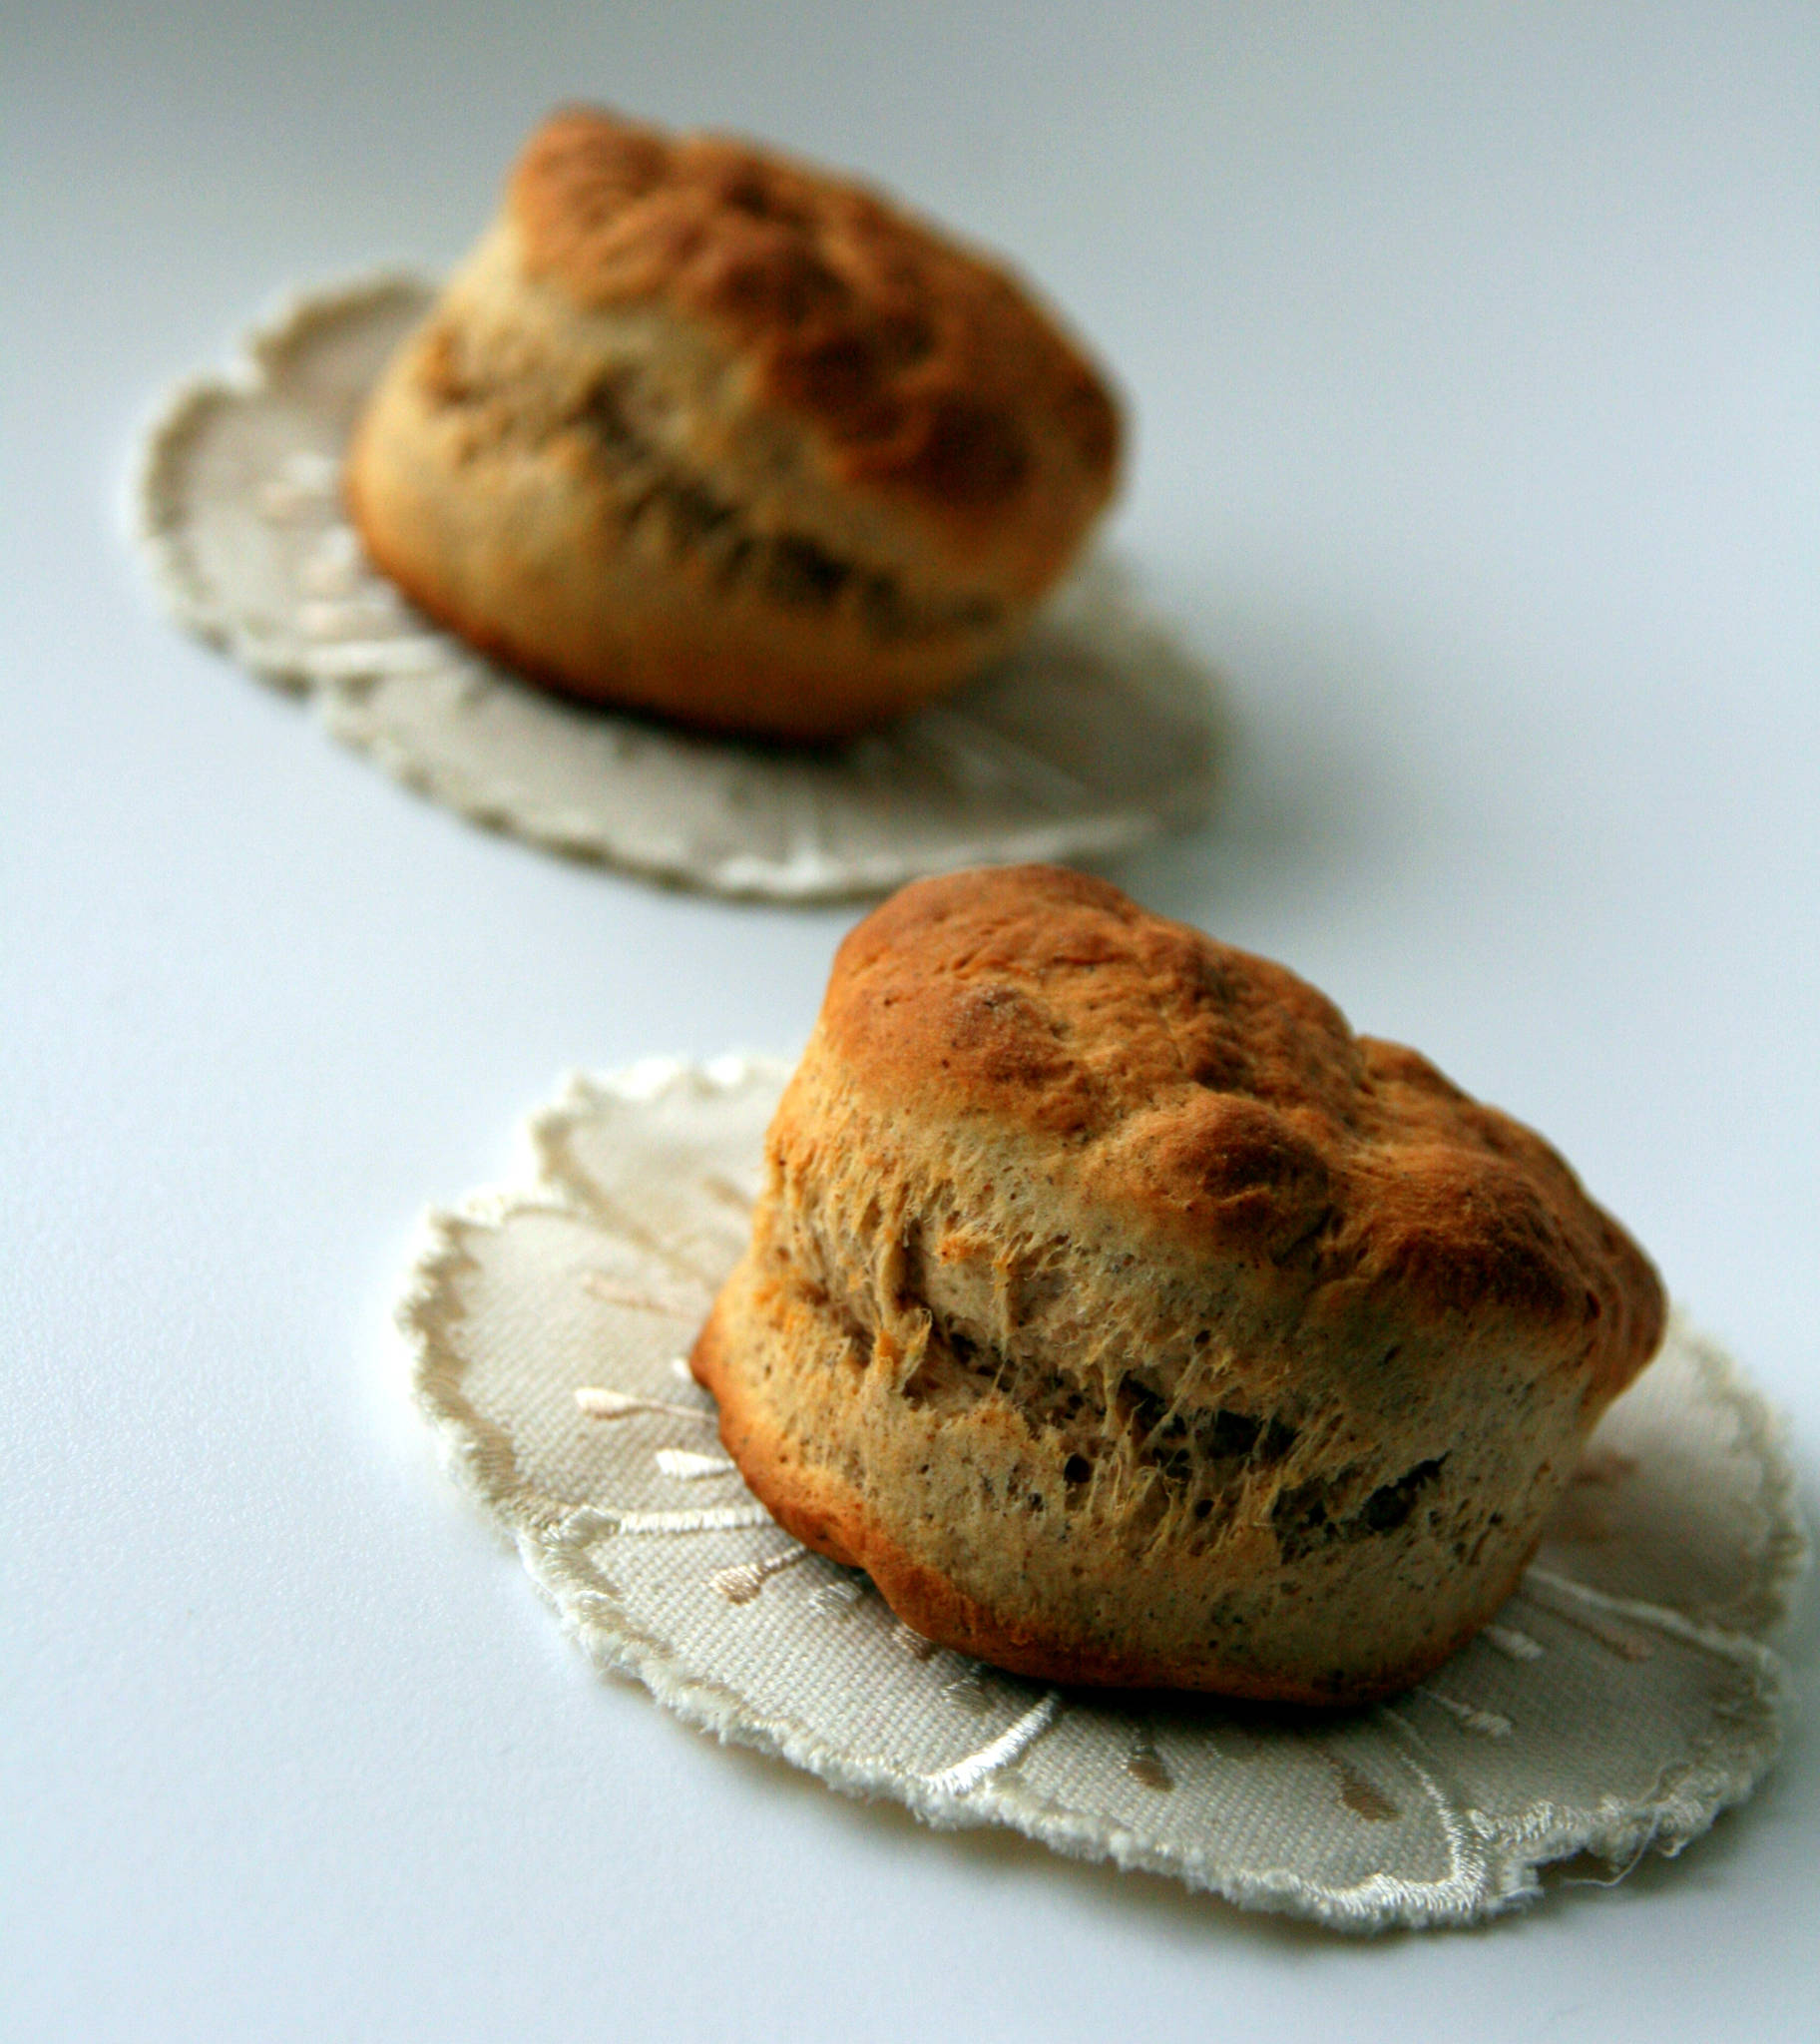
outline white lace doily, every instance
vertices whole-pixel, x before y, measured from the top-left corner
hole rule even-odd
[[[680,1358],[744,1242],[766,1126],[786,1073],[776,1064],[726,1060],[703,1069],[662,1065],[572,1087],[530,1126],[536,1173],[526,1186],[435,1218],[399,1317],[415,1352],[416,1390],[459,1470],[597,1665],[634,1675],[690,1724],[789,1760],[845,1791],[895,1797],[935,1824],[1005,1823],[1070,1853],[1167,1873],[1245,1904],[1296,1912],[1348,1929],[1468,1923],[1538,1891],[1538,1867],[1588,1849],[1622,1868],[1650,1847],[1673,1854],[1752,1788],[1776,1750],[1782,1669],[1757,1636],[1778,1618],[1803,1549],[1787,1477],[1763,1404],[1722,1355],[1677,1320],[1661,1355],[1600,1426],[1537,1561],[1496,1622],[1427,1683],[1389,1704],[1342,1716],[1278,1713],[1180,1697],[1111,1698],[1011,1678],[918,1638],[895,1620],[862,1576],[808,1553],[770,1521],[719,1448],[711,1404]]]
[[[307,295],[248,342],[242,368],[178,390],[152,428],[138,475],[137,514],[156,587],[175,617],[261,676],[311,694],[330,733],[365,751],[398,777],[470,817],[550,848],[728,894],[804,900],[884,891],[922,874],[985,862],[1106,856],[1205,811],[1217,745],[1211,682],[1136,604],[1126,578],[1102,557],[1057,594],[1014,656],[965,692],[881,732],[829,751],[770,749],[689,735],[662,724],[571,703],[527,684],[426,621],[368,562],[340,504],[340,463],[351,425],[381,365],[433,296],[426,279],[397,273]]]

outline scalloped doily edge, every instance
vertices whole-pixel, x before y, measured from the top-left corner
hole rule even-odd
[[[1170,1878],[1243,1908],[1292,1915],[1338,1932],[1370,1935],[1394,1929],[1468,1928],[1543,1898],[1545,1868],[1588,1852],[1628,1873],[1650,1850],[1674,1858],[1753,1792],[1780,1751],[1792,1687],[1785,1664],[1763,1640],[1543,1572],[1538,1579],[1588,1605],[1669,1633],[1734,1663],[1745,1678],[1745,1695],[1724,1714],[1735,1748],[1719,1759],[1719,1724],[1695,1753],[1663,1771],[1651,1805],[1612,1802],[1571,1820],[1541,1803],[1509,1830],[1469,1825],[1449,1809],[1421,1764],[1422,1739],[1399,1717],[1395,1699],[1384,1708],[1443,1816],[1457,1870],[1447,1882],[1417,1885],[1380,1873],[1348,1890],[1321,1890],[1286,1870],[1279,1875],[1232,1868],[1205,1852],[1172,1854],[1147,1846],[1125,1826],[1054,1808],[1031,1795],[1013,1775],[996,1775],[960,1794],[846,1758],[795,1726],[761,1720],[733,1691],[682,1668],[675,1652],[623,1621],[578,1554],[577,1534],[602,1515],[567,1504],[552,1508],[543,1526],[514,1519],[508,1497],[529,1487],[497,1480],[513,1451],[461,1396],[426,1324],[438,1277],[462,1251],[458,1233],[531,1208],[592,1220],[588,1206],[536,1176],[518,1178],[423,1215],[394,1318],[409,1358],[412,1397],[432,1431],[443,1466],[521,1562],[562,1625],[600,1675],[636,1682],[690,1729],[789,1764],[854,1799],[894,1801],[935,1829],[1005,1826],[1062,1855]],[[1763,1599],[1772,1625],[1780,1620],[1809,1556],[1781,1419],[1748,1386],[1736,1364],[1696,1329],[1687,1328],[1707,1381],[1739,1417],[1759,1468],[1770,1529]],[[600,1099],[637,1104],[683,1082],[723,1091],[760,1072],[785,1069],[779,1060],[733,1056],[699,1064],[654,1058],[609,1074],[570,1073],[558,1098],[520,1123],[520,1172],[538,1173],[540,1145],[550,1122]]]
[[[715,859],[650,853],[604,837],[598,820],[553,806],[510,781],[482,782],[446,762],[429,764],[382,731],[361,726],[359,697],[373,677],[287,656],[219,600],[191,554],[177,515],[175,468],[212,411],[254,392],[286,350],[363,302],[434,288],[434,279],[406,262],[376,265],[334,284],[290,287],[246,330],[226,366],[182,377],[153,407],[138,432],[126,480],[124,522],[156,595],[174,622],[262,681],[308,703],[320,728],[339,744],[370,759],[395,781],[481,827],[567,858],[631,874],[648,882],[734,899],[806,904],[873,898],[916,876],[983,863],[1034,861],[1092,862],[1117,858],[1205,817],[1217,786],[1222,718],[1210,710],[1211,750],[1205,773],[1146,806],[1131,806],[1092,820],[1033,825],[986,840],[961,840],[916,862],[913,874],[893,855],[781,862],[735,851]],[[1129,591],[1123,598],[1132,635],[1166,636],[1148,606]]]
[[[292,285],[242,334],[227,364],[180,378],[154,405],[136,436],[125,488],[126,527],[160,598],[177,624],[288,694],[311,698],[326,695],[331,685],[312,669],[273,658],[267,645],[216,601],[175,529],[173,469],[210,412],[255,391],[280,353],[353,304],[405,289],[422,289],[424,278],[407,263],[397,262],[360,271],[332,289]]]

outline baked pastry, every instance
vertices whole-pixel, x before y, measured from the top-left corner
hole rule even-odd
[[[1069,564],[1115,485],[1121,427],[1109,389],[1075,345],[1009,274],[863,190],[734,140],[668,136],[597,110],[560,112],[532,137],[509,182],[503,213],[384,372],[355,431],[345,475],[347,501],[371,556],[420,606],[470,640],[561,690],[722,731],[804,741],[837,737],[901,713],[956,685],[1014,642],[1032,607]]]
[[[1334,1004],[1285,969],[1143,911],[1108,883],[1034,865],[963,873],[905,887],[840,946],[819,1020],[771,1127],[753,1237],[692,1350],[693,1371],[719,1402],[721,1437],[751,1487],[788,1531],[821,1553],[862,1568],[915,1632],[1008,1669],[1067,1683],[1195,1689],[1303,1704],[1357,1703],[1407,1687],[1450,1655],[1493,1614],[1515,1583],[1595,1419],[1658,1346],[1665,1302],[1652,1266],[1540,1137],[1461,1092],[1415,1051],[1353,1034]]]

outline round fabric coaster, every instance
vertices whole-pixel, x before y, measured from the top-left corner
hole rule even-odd
[[[1070,1692],[1008,1676],[923,1640],[896,1621],[863,1576],[809,1553],[773,1523],[719,1447],[713,1408],[682,1360],[720,1280],[745,1245],[766,1128],[787,1071],[772,1062],[723,1060],[703,1068],[659,1064],[603,1081],[579,1080],[530,1126],[533,1182],[436,1217],[398,1315],[415,1353],[415,1388],[451,1459],[598,1667],[633,1674],[689,1724],[786,1759],[847,1792],[895,1797],[934,1824],[1006,1823],[1064,1852],[1166,1873],[1244,1904],[1303,1914],[1347,1930],[1473,1922],[1539,1891],[1538,1867],[1587,1850],[1625,1868],[1649,1848],[1672,1855],[1750,1791],[1776,1752],[1782,1669],[1757,1636],[1777,1620],[1803,1551],[1788,1475],[1763,1403],[1719,1351],[1676,1320],[1662,1353],[1602,1422],[1520,1590],[1478,1638],[1425,1684],[1388,1704],[1337,1716],[1265,1710],[1198,1698]]]
[[[248,341],[243,367],[179,389],[151,429],[137,480],[137,518],[156,587],[174,617],[261,676],[312,695],[327,728],[405,781],[467,816],[553,849],[725,894],[801,900],[883,892],[922,874],[986,862],[1107,856],[1205,812],[1218,748],[1212,683],[1137,604],[1126,577],[1101,556],[1055,596],[1014,655],[965,691],[902,722],[835,749],[784,749],[712,739],[565,700],[528,684],[433,625],[369,564],[340,503],[340,463],[351,427],[382,364],[434,295],[429,280],[397,273],[309,294]]]

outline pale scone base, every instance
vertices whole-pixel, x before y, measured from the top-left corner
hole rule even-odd
[[[919,1639],[895,1620],[863,1576],[811,1554],[774,1525],[720,1449],[712,1406],[682,1359],[746,1239],[766,1128],[787,1073],[772,1062],[726,1059],[703,1068],[661,1062],[604,1080],[578,1080],[530,1124],[523,1182],[432,1217],[399,1309],[416,1394],[450,1461],[598,1668],[633,1675],[688,1724],[787,1760],[847,1793],[894,1798],[938,1826],[1005,1824],[1069,1854],[1171,1875],[1194,1888],[1353,1931],[1472,1923],[1542,1893],[1549,1865],[1592,1852],[1603,1867],[1546,1878],[1609,1880],[1651,1851],[1674,1855],[1753,1789],[1777,1751],[1785,1672],[1763,1640],[1780,1619],[1804,1549],[1788,1473],[1765,1405],[1720,1351],[1677,1319],[1658,1358],[1604,1417],[1535,1561],[1492,1625],[1417,1689],[1344,1715],[1277,1712],[1201,1698],[1075,1692],[1014,1678]]]
[[[342,460],[354,422],[383,363],[433,298],[432,281],[402,272],[308,293],[248,340],[241,367],[177,390],[148,430],[134,487],[134,516],[156,590],[173,616],[259,676],[309,695],[327,729],[421,792],[471,818],[547,848],[722,894],[800,900],[880,894],[920,875],[979,863],[1107,857],[1205,813],[1218,753],[1218,714],[1211,680],[1137,604],[1127,579],[1104,558],[1092,562],[1047,604],[1020,649],[977,683],[897,724],[834,748],[770,748],[721,740],[564,698],[526,682],[428,621],[368,561],[342,503]]]

